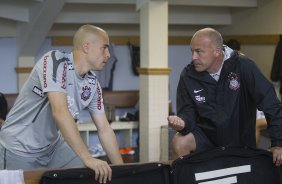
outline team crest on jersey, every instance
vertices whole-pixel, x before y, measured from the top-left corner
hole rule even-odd
[[[83,86],[85,87],[82,87],[82,91],[83,91],[81,94],[81,99],[85,101],[89,99],[91,94],[91,88],[87,86]]]
[[[235,91],[239,89],[240,88],[240,84],[239,77],[236,73],[231,72],[228,76],[229,86],[230,89]]]

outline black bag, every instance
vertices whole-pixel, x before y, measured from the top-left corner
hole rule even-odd
[[[229,184],[233,183],[246,184],[282,184],[281,175],[281,168],[274,165],[272,159],[272,153],[265,150],[247,148],[237,147],[223,147],[192,154],[181,157],[173,161],[172,166],[172,176],[174,184],[209,184],[220,183]]]
[[[170,184],[170,165],[166,164],[158,163],[145,163],[143,164],[128,164],[116,166],[111,166],[113,174],[111,181],[106,183],[113,184]],[[41,176],[40,184],[99,184],[99,182],[95,181],[94,171],[88,168],[74,168],[70,169],[54,170],[47,171]]]

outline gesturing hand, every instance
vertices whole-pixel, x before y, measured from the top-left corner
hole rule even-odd
[[[169,126],[177,131],[179,131],[183,129],[185,125],[185,123],[182,119],[177,116],[168,116],[168,118],[167,118]]]

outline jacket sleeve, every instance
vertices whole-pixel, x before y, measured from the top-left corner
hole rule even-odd
[[[182,72],[178,85],[177,90],[177,114],[180,118],[184,120],[185,124],[185,127],[180,131],[179,132],[184,135],[188,134],[190,132],[195,128],[196,124],[196,113],[195,106],[194,102],[189,94],[185,80],[186,80],[183,73],[185,72]]]
[[[249,67],[242,67],[248,70],[243,71],[245,72],[243,73],[247,76],[246,80],[248,83],[249,88],[248,88],[251,95],[249,96],[254,99],[258,109],[264,112],[268,125],[268,129],[271,140],[271,145],[272,147],[277,146],[282,146],[282,105],[279,99],[278,98],[273,86],[268,79],[266,79],[259,69],[257,67],[254,62],[248,62],[244,63],[249,65]]]

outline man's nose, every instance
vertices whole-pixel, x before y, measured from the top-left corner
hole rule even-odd
[[[196,52],[192,52],[192,60],[193,60],[197,59],[198,55],[197,56]]]

